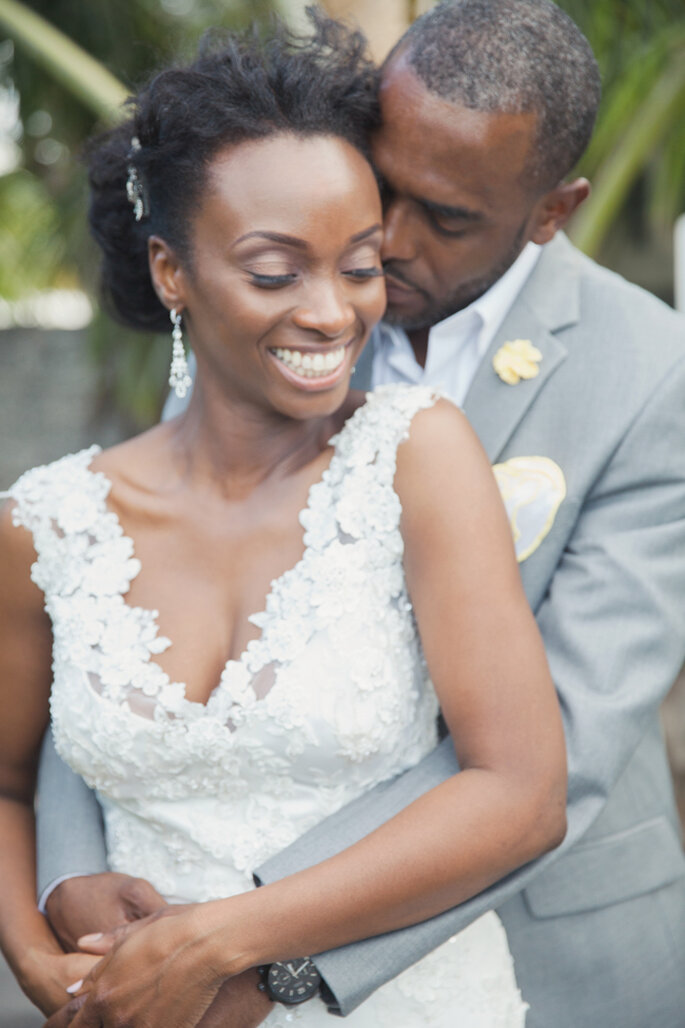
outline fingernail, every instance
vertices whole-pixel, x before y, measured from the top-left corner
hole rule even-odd
[[[95,943],[99,942],[103,937],[103,933],[95,933],[91,934],[85,935],[78,939],[78,946],[86,946]]]
[[[66,993],[72,994],[76,993],[82,987],[83,983],[83,979],[81,979],[66,988]]]

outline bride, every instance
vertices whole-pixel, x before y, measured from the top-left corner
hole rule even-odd
[[[58,752],[100,794],[111,869],[147,878],[172,905],[116,943],[86,978],[74,1026],[184,1028],[198,1023],[227,979],[246,975],[256,988],[264,964],[271,998],[289,1001],[317,993],[301,1006],[270,1005],[266,1023],[329,1023],[314,967],[298,958],[424,920],[464,900],[562,840],[565,822],[565,758],[559,710],[537,630],[520,584],[510,531],[488,462],[460,410],[423,387],[387,387],[367,397],[348,392],[352,366],[384,308],[379,191],[367,154],[367,137],[376,120],[375,79],[358,37],[319,17],[306,44],[278,29],[270,40],[233,36],[206,47],[192,65],[163,72],[136,98],[128,121],[91,149],[92,227],[104,254],[104,288],[115,316],[141,329],[173,328],[172,385],[188,389],[183,340],[196,352],[197,376],[186,414],[105,452],[96,447],[29,471],[13,486],[1,520],[0,650],[1,944],[23,987],[46,1013],[58,1008],[93,957],[62,954],[34,905],[32,807],[37,752],[50,710]],[[491,912],[384,987],[348,1018],[352,1026],[518,1028],[526,1018],[501,923]],[[254,890],[251,869],[360,793],[416,763],[435,745],[438,704],[453,737],[463,771],[340,855],[273,885]]]

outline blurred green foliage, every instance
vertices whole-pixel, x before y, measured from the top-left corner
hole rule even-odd
[[[602,75],[603,97],[594,137],[577,170],[594,181],[593,195],[574,220],[573,235],[583,249],[595,254],[618,218],[640,237],[671,226],[676,216],[685,210],[685,0],[557,0],[586,34],[598,59]]]
[[[62,85],[32,56],[16,45],[11,61],[0,62],[0,74],[19,91],[22,128],[20,167],[0,179],[0,296],[11,300],[38,289],[81,285],[96,298],[98,253],[89,237],[84,215],[87,201],[85,172],[80,160],[83,141],[104,126],[92,109]],[[132,92],[157,68],[192,55],[203,32],[213,26],[240,27],[269,16],[274,6],[267,0],[99,0],[31,0],[25,6],[45,18],[107,67]],[[113,403],[127,414],[132,430],[156,420],[165,393],[169,345],[168,340],[132,332],[114,324],[98,309],[89,331],[92,354],[100,371],[102,403]]]

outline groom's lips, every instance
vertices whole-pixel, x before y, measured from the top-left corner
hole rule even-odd
[[[388,302],[393,303],[397,302],[401,303],[419,296],[424,296],[423,291],[401,279],[395,277],[391,271],[385,271],[386,293]]]

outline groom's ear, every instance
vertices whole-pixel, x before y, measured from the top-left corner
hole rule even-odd
[[[584,178],[579,178],[569,182],[564,182],[543,196],[536,206],[533,216],[535,228],[529,238],[535,243],[542,244],[549,242],[558,231],[562,229],[574,212],[589,195],[591,187],[589,181]]]

